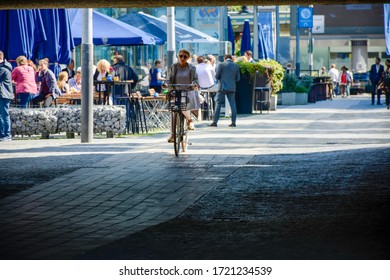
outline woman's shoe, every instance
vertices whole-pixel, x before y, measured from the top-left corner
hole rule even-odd
[[[188,120],[187,123],[188,129],[190,130],[194,130],[195,128],[194,124],[192,120]]]
[[[168,143],[173,143],[174,141],[174,137],[172,134],[169,139],[168,137]]]

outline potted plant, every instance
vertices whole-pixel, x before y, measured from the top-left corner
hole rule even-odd
[[[285,74],[283,81],[283,86],[280,92],[281,97],[279,101],[282,105],[302,105],[307,104],[308,100],[308,94],[313,82],[311,76],[303,76],[299,78],[292,74]]]
[[[308,76],[301,76],[297,84],[295,89],[296,95],[296,100],[295,104],[298,105],[304,105],[308,103],[308,94],[313,83],[312,77]]]
[[[252,101],[255,76],[256,78],[256,86],[266,87],[270,87],[271,91],[271,109],[276,107],[276,93],[280,90],[282,86],[282,82],[284,74],[283,68],[277,61],[273,60],[261,60],[255,63],[240,61],[236,63],[240,66],[241,79],[237,85],[237,92],[236,97],[237,107],[238,113],[252,113],[253,107],[253,99]],[[274,100],[274,107],[272,104],[272,100]]]
[[[295,105],[296,92],[295,92],[298,82],[298,78],[293,74],[286,73],[284,76],[282,83],[282,87],[279,93],[279,99],[278,103],[282,105]]]

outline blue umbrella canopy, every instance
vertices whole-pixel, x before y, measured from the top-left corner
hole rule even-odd
[[[69,23],[67,20],[67,14],[64,9],[19,9],[17,10],[11,10],[1,11],[0,16],[1,29],[0,40],[0,45],[10,60],[15,60],[18,56],[23,55],[32,60],[48,57],[50,61],[68,64],[71,58],[71,52],[73,48],[71,34],[64,31],[64,29],[69,28]]]
[[[166,42],[167,38],[167,17],[162,17],[158,18],[148,14],[141,12],[133,12],[119,18],[118,19],[131,25],[146,31],[146,32],[150,33]],[[218,40],[200,31],[175,21],[175,36],[176,42],[185,42],[217,42]]]
[[[258,27],[258,49],[259,53],[258,54],[258,58],[264,60],[269,60],[269,56],[268,47],[266,43],[264,33],[261,25],[259,22]]]
[[[7,54],[8,50],[8,43],[7,45],[8,40],[7,36],[8,32],[7,26],[8,18],[8,12],[5,10],[0,10],[0,50],[4,52],[4,54]]]
[[[236,53],[235,52],[235,41],[234,32],[230,16],[228,16],[228,22],[227,26],[228,30],[228,41],[231,42],[232,46],[232,54]]]
[[[40,9],[44,27],[47,34],[51,34],[39,47],[39,51],[42,56],[49,58],[50,61],[63,63],[65,64],[69,64],[72,58],[72,51],[74,48],[73,39],[70,27],[70,22],[68,12],[64,9]]]
[[[93,27],[93,45],[141,45],[145,44],[152,45],[161,43],[159,39],[152,35],[147,33],[140,29],[108,16],[94,10],[92,15]],[[71,28],[75,45],[80,45],[82,36],[82,9],[70,9]]]
[[[244,55],[245,51],[250,50],[251,50],[251,44],[250,27],[249,20],[245,20],[241,39],[241,47],[240,49],[241,55]]]

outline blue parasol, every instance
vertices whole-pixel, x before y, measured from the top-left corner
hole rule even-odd
[[[228,26],[227,24],[228,32],[228,41],[231,42],[232,46],[232,54],[236,53],[235,52],[235,38],[232,24],[230,16],[228,16]]]
[[[70,62],[71,56],[71,52],[73,49],[73,39],[70,33],[65,32],[66,28],[69,28],[69,23],[65,9],[19,9],[17,10],[7,10],[0,13],[1,32],[0,37],[0,46],[4,51],[10,60],[15,60],[18,56],[23,55],[32,60],[48,57],[50,61],[53,61],[66,64]]]
[[[241,55],[245,55],[244,54],[247,50],[251,50],[251,42],[250,27],[249,20],[245,20],[241,39],[241,47],[240,49]]]

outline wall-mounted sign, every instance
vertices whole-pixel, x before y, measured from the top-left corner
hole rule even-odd
[[[314,15],[313,18],[313,24],[312,33],[320,34],[321,33],[325,33],[325,16],[323,15]]]

